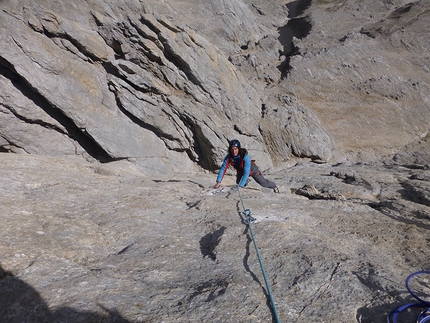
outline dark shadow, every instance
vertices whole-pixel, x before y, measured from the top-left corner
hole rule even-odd
[[[215,250],[221,239],[221,238],[225,231],[226,227],[223,226],[217,230],[206,235],[200,239],[200,248],[201,252],[204,257],[208,257],[214,261],[216,260],[216,255]]]
[[[193,139],[193,147],[194,153],[198,156],[197,158],[191,153],[191,149],[186,151],[190,159],[195,162],[204,169],[211,171],[215,171],[219,169],[219,165],[215,161],[213,158],[214,153],[213,151],[214,147],[212,143],[208,140],[201,126],[195,121],[193,117],[184,114],[180,116],[180,118],[184,125],[191,131]]]
[[[430,200],[427,194],[427,191],[421,191],[416,189],[415,186],[407,182],[402,182],[401,184],[403,188],[404,189],[399,191],[400,195],[401,193],[402,198],[409,201],[427,206],[430,206]]]
[[[37,291],[23,281],[12,274],[6,271],[0,266],[0,322],[17,323],[29,322],[34,323],[78,322],[87,323],[96,323],[102,322],[107,323],[129,323],[131,322],[122,317],[120,313],[116,310],[105,309],[101,304],[99,306],[106,313],[103,315],[98,313],[86,311],[79,311],[73,308],[67,307],[61,307],[51,311],[46,302]]]
[[[365,286],[370,290],[372,294],[378,295],[383,294],[389,295],[395,298],[399,298],[400,300],[400,295],[407,290],[399,291],[389,291],[384,288],[379,282],[377,278],[377,274],[375,270],[371,264],[367,263],[360,267],[357,271],[353,271],[352,274],[354,274],[363,286]],[[389,313],[397,306],[394,304],[385,304],[373,307],[365,306],[358,309],[356,314],[357,322],[368,323],[386,322],[388,313]]]
[[[408,301],[403,302],[398,302],[376,306],[363,306],[357,310],[356,318],[357,322],[366,323],[387,323],[387,316],[390,312],[398,307],[408,303]],[[408,323],[415,322],[420,312],[424,309],[414,308],[403,312],[398,316],[397,323]]]
[[[421,169],[426,170],[428,169],[428,165],[414,164],[404,164],[400,165],[400,166],[410,169],[414,170],[417,169]]]
[[[411,2],[398,8],[390,14],[387,18],[388,19],[397,19],[401,18],[404,14],[408,13],[414,5],[414,4],[415,3]]]
[[[311,6],[312,2],[312,0],[298,0],[291,2],[286,5],[289,12],[288,18],[293,18],[301,15]]]
[[[283,47],[283,51],[281,54],[285,56],[285,60],[277,67],[281,72],[283,78],[285,78],[291,69],[290,62],[290,57],[298,54],[298,50],[293,43],[293,37],[300,39],[304,38],[310,33],[312,26],[309,16],[299,17],[301,15],[311,6],[313,0],[297,0],[288,4],[287,7],[289,11],[289,17],[290,19],[286,25],[278,28],[279,35],[278,39]]]
[[[364,306],[358,309],[356,316],[357,322],[368,323],[383,323],[387,322],[387,316],[394,310],[401,306],[408,304],[413,304],[418,307],[411,308],[400,313],[397,320],[397,323],[405,323],[416,322],[418,316],[423,309],[429,306],[420,306],[419,302],[413,297],[406,288],[399,290],[395,290],[385,287],[380,284],[377,276],[378,274],[370,263],[362,265],[357,271],[351,271],[358,279],[362,285],[367,287],[374,296],[374,299],[381,298],[381,295],[386,295],[390,297],[390,299],[395,299],[396,301],[391,303],[383,304],[376,306]],[[408,295],[405,297],[402,295]]]
[[[166,181],[160,180],[152,180],[153,182],[158,183],[179,183],[183,181],[181,180],[173,180],[171,179]]]

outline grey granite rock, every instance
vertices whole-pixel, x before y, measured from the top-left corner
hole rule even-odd
[[[282,191],[278,195],[252,182],[238,193],[233,187],[235,178],[227,174],[222,189],[212,189],[215,175],[208,173],[185,173],[168,176],[145,176],[129,161],[120,161],[104,164],[88,162],[81,158],[7,154],[1,154],[0,185],[2,212],[1,238],[0,316],[4,321],[19,322],[27,320],[40,322],[59,321],[90,322],[100,320],[115,322],[156,322],[197,321],[208,322],[229,321],[273,321],[266,289],[249,230],[243,214],[244,205],[256,220],[251,224],[281,321],[384,322],[388,311],[409,300],[403,282],[410,273],[428,267],[428,234],[430,215],[428,203],[428,170],[406,168],[398,164],[319,164],[307,162],[265,173],[266,177],[275,181]],[[302,195],[303,187],[312,188]]]
[[[0,279],[0,322],[273,322],[274,317],[243,209],[248,208],[255,219],[252,228],[282,322],[385,322],[388,311],[410,300],[403,281],[412,272],[428,268],[430,204],[429,69],[429,1],[394,0],[298,1],[253,0],[211,1],[129,0],[51,1],[5,0],[0,2]],[[221,188],[214,190],[215,172],[225,155],[228,139],[239,139],[268,179],[277,182],[279,195],[252,182],[238,194],[233,173],[228,172]],[[415,321],[417,313],[405,313],[404,321]]]

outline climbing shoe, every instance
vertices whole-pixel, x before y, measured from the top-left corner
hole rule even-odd
[[[279,190],[279,189],[280,188],[276,187],[273,189],[274,193],[280,193]]]

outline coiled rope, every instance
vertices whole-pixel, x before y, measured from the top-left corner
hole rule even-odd
[[[409,281],[415,276],[422,274],[430,274],[430,271],[419,271],[409,275],[406,280],[406,287],[409,292],[411,296],[418,300],[418,303],[411,303],[400,306],[390,312],[387,317],[387,323],[396,323],[398,318],[399,314],[409,308],[416,307],[429,307],[421,313],[417,319],[417,323],[430,323],[430,302],[426,301],[418,296],[409,286]]]
[[[251,224],[251,222],[255,220],[255,219],[251,217],[251,213],[250,209],[246,209],[239,189],[239,186],[236,186],[240,199],[243,209],[243,213],[247,221],[247,222],[251,236],[256,252],[257,256],[263,276],[270,301],[273,313],[276,323],[280,323],[280,322],[276,307],[271,291],[266,275],[265,271],[258,248],[252,229]]]

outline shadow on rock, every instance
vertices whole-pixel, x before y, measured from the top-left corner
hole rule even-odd
[[[393,310],[402,305],[407,303],[393,303],[391,304],[387,304],[376,306],[365,306],[358,309],[356,317],[357,322],[368,323],[383,323],[387,322],[387,315]],[[406,311],[401,313],[398,318],[397,322],[400,323],[415,322],[419,314],[422,309],[413,309],[410,311]]]
[[[312,4],[312,0],[297,0],[288,4],[289,16],[290,19],[286,25],[278,28],[279,37],[277,38],[283,47],[283,55],[287,58],[278,67],[282,74],[283,78],[287,76],[291,68],[290,63],[290,57],[296,54],[297,49],[294,45],[293,40],[294,37],[302,39],[308,35],[313,27],[309,16],[299,17],[298,16],[303,14]]]
[[[382,284],[378,275],[373,265],[369,263],[362,265],[358,270],[352,272],[364,286],[365,286],[371,291],[374,296],[373,299],[375,300],[379,299],[379,304],[374,306],[367,305],[358,309],[356,316],[357,322],[368,323],[379,323],[387,322],[387,315],[393,310],[404,304],[415,302],[415,300],[410,296],[404,299],[401,295],[405,293],[405,290],[394,290]],[[411,311],[406,311],[399,316],[398,323],[415,322],[418,315],[419,311],[415,309]],[[392,299],[398,300],[397,302],[381,304],[385,300]]]
[[[226,228],[226,227],[222,226],[222,227],[215,231],[208,234],[201,238],[200,242],[200,246],[201,252],[204,257],[208,257],[213,260],[215,261],[216,259],[216,255],[215,250],[221,239],[222,235],[223,235]]]
[[[10,273],[6,271],[0,265],[0,322],[21,323],[27,322],[36,323],[72,322],[74,323],[111,322],[126,323],[131,321],[125,319],[115,310],[110,310],[100,306],[106,313],[105,315],[93,312],[81,311],[67,307],[61,307],[51,311],[46,302],[35,289]]]
[[[404,189],[399,191],[403,199],[411,201],[415,203],[421,204],[426,206],[430,206],[429,190],[407,182],[400,183]]]

